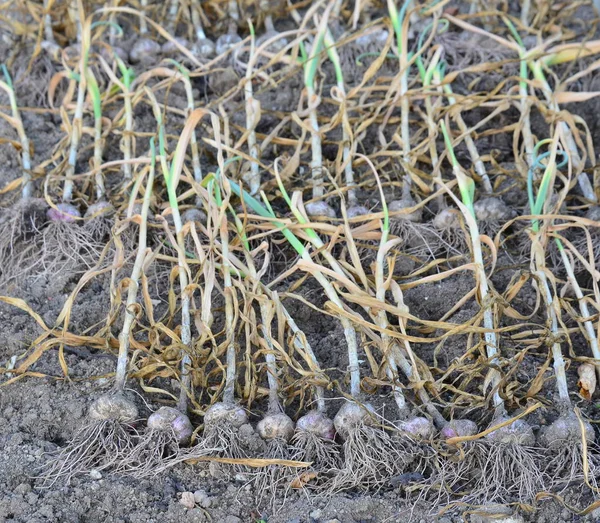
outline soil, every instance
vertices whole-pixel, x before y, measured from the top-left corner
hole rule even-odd
[[[230,478],[219,464],[181,464],[150,479],[136,479],[97,471],[73,478],[69,484],[46,484],[39,478],[49,454],[65,445],[85,422],[91,401],[111,390],[116,358],[114,350],[64,346],[64,359],[69,375],[65,378],[57,347],[45,352],[24,376],[4,373],[0,385],[0,522],[173,523],[217,522],[224,523],[342,523],[429,522],[448,523],[489,521],[471,507],[459,506],[448,508],[395,481],[375,492],[352,491],[324,497],[293,488],[261,502],[248,475]],[[31,75],[25,75],[28,53],[12,56],[10,44],[0,42],[0,63],[13,57],[20,99],[28,101],[22,112],[26,132],[32,141],[34,166],[47,162],[65,135],[58,110],[49,107],[45,83],[58,67],[42,57],[35,61]],[[288,297],[285,302],[290,313],[306,335],[327,375],[344,383],[348,363],[342,327],[337,320],[321,311],[326,308],[322,291],[311,281],[297,292],[315,308]],[[40,269],[4,282],[0,294],[22,300],[50,327],[54,326],[65,303],[88,267],[80,258],[75,264],[65,261],[62,271]],[[405,290],[404,301],[412,314],[424,320],[439,320],[475,285],[471,274],[459,273],[442,281]],[[43,331],[31,315],[7,302],[0,301],[0,367],[8,368],[15,358],[20,358]],[[564,505],[550,496],[539,500],[532,513],[520,512],[513,521],[547,522],[600,522],[600,508],[583,516],[563,505],[584,509],[597,498],[576,484],[561,494]],[[105,275],[96,277],[80,291],[72,309],[68,331],[81,334],[93,331],[105,322],[110,310],[110,277]],[[418,355],[433,371],[433,379],[442,381],[445,374],[469,348],[478,356],[468,335],[456,335],[439,342],[419,344]],[[288,80],[280,89],[257,94],[266,110],[257,131],[267,134],[284,111],[297,104],[301,87],[298,78]],[[513,396],[507,400],[509,409],[524,408],[524,394],[546,360],[544,346],[527,352],[513,376]],[[519,255],[519,245],[513,245],[499,256],[492,282],[500,293],[529,263]],[[194,79],[195,94],[207,103],[235,86],[240,75],[229,67],[226,76]],[[534,396],[545,403],[529,420],[537,429],[555,418],[552,366],[541,376],[546,380]],[[0,142],[0,189],[19,177],[19,156],[12,144]],[[146,394],[140,383],[132,380],[127,384],[144,418],[161,406],[173,404],[165,394]],[[169,265],[158,267],[150,281],[157,317],[167,312]],[[477,143],[484,154],[494,149],[498,164],[508,168],[512,144],[505,135],[494,135]],[[483,415],[470,404],[457,402],[443,414],[489,421],[491,410],[481,401]],[[536,296],[529,282],[510,304],[519,314],[531,314]],[[526,204],[523,187],[505,177],[505,201],[522,211]],[[153,133],[157,124],[146,106],[135,109],[137,132]],[[383,411],[393,411],[394,402],[389,388],[379,387],[369,401]],[[224,107],[232,115],[230,125],[245,126],[242,97],[229,99]],[[476,316],[480,308],[472,299],[447,320],[462,325]],[[413,280],[414,259],[399,256],[395,272],[405,284]],[[507,369],[516,363],[508,361],[523,349],[519,341],[509,334],[502,340]],[[272,267],[274,274],[284,271],[293,255],[282,246]],[[596,403],[576,399],[586,418],[594,421],[600,418]],[[572,335],[572,357],[586,357],[587,348],[582,335]],[[375,205],[379,197],[374,185],[362,187],[359,196],[366,205]],[[91,154],[90,141],[83,140],[78,172],[86,171]],[[190,509],[182,503],[183,493],[203,491],[202,502]],[[117,139],[107,141],[104,161],[121,158]],[[328,409],[331,416],[341,404],[341,396],[334,387],[328,393]],[[334,132],[324,146],[324,158],[334,162],[337,152]],[[267,407],[263,397],[251,404],[253,426]],[[598,102],[593,100],[572,110],[580,115],[597,114]],[[185,95],[174,88],[168,101],[172,107],[185,108]],[[18,137],[10,125],[0,118],[0,137],[14,140]],[[4,212],[10,212],[17,199],[16,192],[8,193],[0,201]],[[542,117],[531,122],[535,133],[545,137],[549,129]],[[160,377],[151,384],[177,394],[176,384]],[[568,369],[569,388],[577,391],[576,364]],[[399,182],[387,180],[386,191],[390,197],[399,195]],[[287,181],[292,189],[304,186],[303,176],[296,174]],[[106,183],[109,190],[118,186],[118,174],[108,173]],[[481,79],[478,90],[497,85],[498,78]],[[262,154],[270,160],[279,154],[272,143]],[[440,400],[446,405],[452,403],[453,393],[448,387]],[[203,157],[204,166],[214,168],[216,160],[209,153]],[[467,149],[457,148],[458,159],[468,163]],[[295,282],[296,275],[280,284],[282,293]],[[138,152],[148,148],[148,136],[138,140]],[[179,129],[175,125],[167,130],[173,145]],[[407,237],[407,247],[418,247],[423,241]],[[594,119],[592,133],[596,145],[600,127]],[[377,142],[375,137],[366,137],[362,145],[369,148]],[[537,313],[530,322],[544,326],[544,317]],[[509,329],[519,322],[506,317],[502,326]],[[324,73],[328,85],[334,83],[331,69]],[[409,335],[422,336],[420,329],[411,325]],[[469,115],[474,121],[485,115],[477,110]],[[434,216],[434,204],[426,210],[427,220]],[[394,68],[385,66],[380,75],[393,74]],[[0,95],[0,110],[6,110],[6,97]],[[297,402],[290,402],[289,413],[299,410]],[[200,415],[191,417],[195,427],[202,423]],[[482,392],[473,385],[465,385],[468,392]],[[323,116],[333,112],[332,107],[323,107]],[[439,268],[450,269],[454,263],[446,262]],[[217,302],[214,309],[220,312],[224,303]],[[121,319],[111,326],[117,333]],[[443,332],[435,330],[428,335],[441,336]],[[369,361],[362,361],[363,368],[368,372]],[[51,186],[50,193],[56,197],[57,187]],[[286,129],[290,136],[299,130]],[[569,328],[576,323],[566,318]],[[466,86],[473,78],[463,78]]]

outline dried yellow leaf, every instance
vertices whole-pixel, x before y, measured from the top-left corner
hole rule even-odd
[[[311,481],[317,477],[317,474],[314,472],[304,472],[298,476],[291,482],[290,487],[293,489],[300,489],[302,488]]]
[[[596,378],[595,368],[593,364],[586,363],[579,366],[578,368],[579,382],[578,380],[579,394],[586,400],[590,401],[593,394],[596,388],[597,379]]]

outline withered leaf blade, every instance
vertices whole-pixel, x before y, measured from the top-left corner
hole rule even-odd
[[[595,391],[597,382],[595,368],[593,364],[585,363],[578,367],[579,381],[578,379],[579,394],[588,401],[590,401]]]
[[[195,464],[201,462],[214,462],[227,464],[240,465],[256,468],[260,468],[273,465],[297,468],[304,468],[312,466],[312,462],[307,462],[291,460],[279,459],[246,458],[242,459],[226,458],[222,457],[202,456],[203,457],[192,458],[185,460],[186,463],[191,464]]]
[[[317,472],[305,472],[297,476],[290,484],[291,489],[300,489],[309,483],[317,477]]]

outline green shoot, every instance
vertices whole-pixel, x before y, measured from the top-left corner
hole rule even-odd
[[[544,205],[551,192],[551,188],[556,170],[565,166],[569,161],[563,151],[557,150],[556,141],[550,140],[543,140],[535,145],[533,162],[528,173],[528,194],[531,213],[534,217],[532,221],[532,230],[537,238],[532,244],[532,263],[546,306],[551,330],[554,340],[552,347],[555,374],[559,396],[565,405],[569,405],[570,401],[565,370],[565,364],[561,349],[558,316],[559,310],[556,306],[556,300],[551,290],[545,269],[545,254],[539,238],[540,229],[538,216],[542,215]],[[555,237],[555,242],[567,269],[567,273],[574,289],[581,291],[575,278],[569,261],[560,238]],[[537,196],[535,196],[533,187],[534,169],[544,167],[542,160],[548,159]],[[539,148],[548,143],[552,144],[551,150],[538,155]],[[559,154],[563,155],[563,160],[560,164],[556,164],[556,159]],[[586,311],[588,306],[584,305]],[[592,339],[596,338],[594,333]],[[595,346],[597,353],[597,342]]]
[[[550,109],[558,114],[560,110],[559,104],[556,101],[553,90],[547,80],[543,69],[548,66],[566,61],[571,60],[579,56],[581,51],[581,47],[576,47],[548,57],[544,57],[534,60],[527,54],[527,62],[534,78],[539,82],[542,91]],[[561,132],[561,136],[565,148],[576,172],[579,185],[584,197],[591,202],[597,202],[597,198],[593,187],[586,172],[583,171],[583,164],[576,141],[567,123],[563,120],[558,120],[558,126]]]
[[[532,216],[537,216],[543,213],[543,207],[549,195],[554,176],[555,171],[565,166],[568,162],[568,155],[563,151],[558,150],[554,147],[549,151],[542,154],[538,154],[540,147],[553,141],[548,139],[537,143],[534,149],[534,161],[528,173],[527,186],[530,208]],[[534,190],[533,185],[535,170],[539,168],[544,168],[542,161],[548,158],[548,162],[544,170],[537,196],[534,195]],[[532,227],[535,233],[539,231],[539,221],[535,218],[532,222]],[[556,159],[560,154],[563,158],[560,164],[556,164]]]
[[[259,215],[271,219],[276,226],[280,229],[290,244],[303,259],[310,261],[310,255],[307,249],[294,234],[276,219],[272,210],[267,209],[232,180],[226,180],[234,194],[242,198],[247,205]],[[358,358],[358,344],[356,334],[348,318],[342,317],[341,321],[348,346],[349,362],[349,367],[351,379],[350,391],[352,396],[357,399],[360,394],[360,370]],[[320,283],[329,299],[339,307],[344,307],[335,288],[320,271],[316,270],[313,274],[316,280]],[[345,276],[339,264],[324,252],[333,268],[337,273]],[[306,229],[307,233],[317,235],[312,229]],[[284,198],[291,205],[288,195],[285,193]],[[317,237],[316,245],[323,244]],[[217,177],[224,176],[220,173]],[[281,182],[278,178],[281,187]]]
[[[425,39],[434,27],[434,22],[432,22],[426,26],[419,36],[417,47],[417,52],[415,53],[417,56],[415,61],[424,86],[430,86],[434,70],[437,60],[434,58],[428,67],[426,68],[424,63],[422,50],[424,46]],[[443,19],[439,21],[437,33],[445,32],[448,28],[450,23],[447,20]],[[409,60],[412,59],[413,53],[409,53]]]
[[[145,87],[145,92],[151,103],[154,116],[157,122],[158,132],[159,158],[167,190],[168,198],[176,233],[179,283],[181,296],[181,342],[182,346],[181,355],[181,385],[178,405],[178,409],[183,413],[187,412],[188,396],[192,386],[190,369],[191,359],[189,352],[191,343],[191,315],[190,311],[191,295],[187,290],[188,284],[188,272],[182,222],[178,204],[176,191],[180,177],[175,172],[178,165],[182,165],[186,147],[186,140],[179,141],[170,166],[167,159],[165,129],[163,116],[155,96],[149,88]]]
[[[319,64],[319,54],[321,53],[325,36],[325,31],[320,31],[317,36],[316,40],[314,41],[309,55],[304,61],[304,83],[308,90],[314,90],[314,84]],[[302,43],[300,46],[302,56],[304,57],[306,52]]]
[[[409,1],[404,1],[400,11],[398,11],[394,0],[387,0],[387,6],[392,24],[396,37],[397,48],[398,56],[402,56],[403,50],[405,49],[406,45],[404,41],[403,26],[409,4]]]
[[[156,161],[156,152],[155,148],[154,137],[151,137],[150,142],[151,163],[146,185],[141,214],[141,219],[138,237],[138,248],[134,264],[130,278],[131,283],[128,287],[126,312],[121,333],[119,336],[119,350],[115,381],[115,389],[120,391],[124,389],[127,375],[127,369],[131,330],[136,316],[130,310],[136,302],[139,286],[139,282],[143,269],[144,262],[146,258],[147,234],[147,221],[154,180]]]
[[[309,109],[309,116],[311,139],[311,150],[312,156],[310,165],[312,182],[312,196],[314,200],[321,199],[324,195],[323,172],[322,144],[317,113],[317,95],[315,89],[315,85],[316,73],[320,62],[323,45],[327,30],[327,16],[323,15],[318,27],[318,31],[312,45],[308,60],[304,64],[304,79],[307,96],[307,102]],[[335,212],[327,204],[319,205],[322,202],[314,202],[309,205],[307,211],[311,214],[324,214],[334,218]]]
[[[131,89],[135,76],[133,69],[126,66],[124,62],[115,54],[115,59],[121,75],[121,81],[118,85],[123,90],[125,117],[125,130],[121,141],[125,163],[123,165],[123,173],[125,180],[131,180],[132,176],[132,168],[129,162],[135,152],[132,148],[133,141],[132,137],[134,125]]]
[[[130,67],[126,66],[122,59],[116,54],[113,55],[115,59],[118,67],[121,74],[121,81],[127,90],[128,92],[131,88],[131,86],[135,78],[135,74],[134,70]]]
[[[471,215],[474,220],[475,218],[474,203],[474,196],[475,186],[473,180],[464,173],[456,157],[451,139],[445,121],[441,120],[440,125],[444,138],[445,145],[450,159],[451,164],[459,186],[459,189],[463,203]]]
[[[99,87],[95,77],[92,71],[88,69],[86,73],[87,85],[88,91],[92,100],[95,126],[94,127],[94,167],[96,170],[95,178],[96,184],[96,192],[97,200],[102,200],[105,195],[105,190],[103,177],[100,168],[102,161],[103,142],[102,135],[102,100]]]
[[[495,332],[492,303],[488,303],[489,285],[484,265],[480,235],[474,208],[474,196],[475,186],[473,180],[464,173],[455,155],[451,138],[444,120],[441,120],[440,124],[449,158],[452,165],[453,171],[458,183],[463,205],[462,211],[469,230],[476,277],[480,299],[483,307],[483,320],[486,331],[484,335],[487,355],[492,364],[496,363],[498,352],[498,339]],[[495,369],[491,369],[491,382],[494,389],[493,400],[497,415],[503,415],[505,411],[504,402],[498,390],[500,383],[500,373]]]
[[[235,195],[243,199],[246,205],[254,211],[257,215],[271,220],[274,225],[279,228],[292,247],[302,256],[305,251],[305,247],[302,243],[286,225],[278,221],[276,216],[273,211],[266,208],[255,198],[239,186],[236,182],[228,179],[228,183]],[[220,178],[221,174],[217,172],[214,176]]]

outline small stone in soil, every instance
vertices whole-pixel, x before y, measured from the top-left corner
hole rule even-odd
[[[89,474],[91,478],[95,480],[99,480],[102,479],[102,475],[98,470],[94,469],[92,469]]]
[[[196,490],[193,495],[195,502],[203,508],[208,508],[211,506],[212,502],[206,491],[202,490]]]
[[[212,462],[209,465],[209,473],[212,477],[216,479],[220,479],[224,477],[224,473],[222,469],[218,463]]]
[[[21,483],[15,488],[13,492],[16,494],[23,495],[23,496],[27,494],[32,490],[31,486],[27,483]]]
[[[190,492],[183,492],[181,495],[180,503],[185,507],[189,509],[190,509],[194,508],[195,504],[195,498],[194,493]]]

